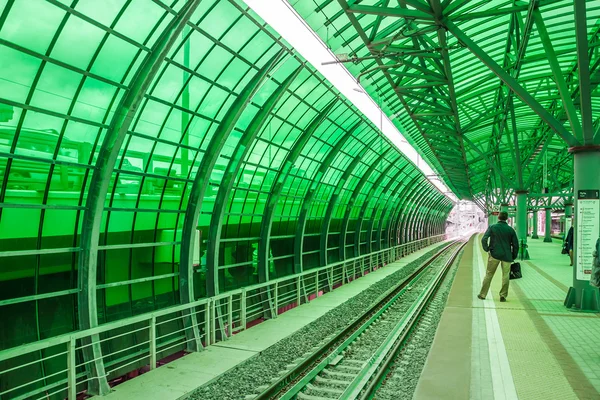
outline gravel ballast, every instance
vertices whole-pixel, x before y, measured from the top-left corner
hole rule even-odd
[[[186,397],[190,399],[214,400],[231,399],[246,399],[248,395],[260,392],[261,387],[266,387],[279,377],[281,372],[286,370],[290,364],[295,364],[299,358],[307,356],[327,338],[333,334],[340,331],[351,323],[356,317],[369,309],[385,293],[411,274],[424,262],[436,253],[445,244],[441,244],[360,293],[296,332],[223,374],[211,382],[197,389]]]
[[[392,367],[383,384],[375,394],[374,398],[378,400],[412,400],[415,391],[435,336],[438,325],[445,307],[462,253],[457,258],[425,312],[398,355]]]

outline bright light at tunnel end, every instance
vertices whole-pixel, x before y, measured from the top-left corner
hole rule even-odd
[[[305,59],[317,70],[366,116],[377,127],[381,126],[382,133],[410,160],[420,169],[430,182],[445,195],[454,202],[458,201],[457,197],[442,181],[435,172],[409,143],[386,115],[381,118],[382,111],[377,104],[365,91],[343,64],[337,63],[326,65],[321,64],[325,62],[334,62],[338,59],[327,47],[314,31],[307,25],[286,0],[243,0],[246,4],[274,29]]]

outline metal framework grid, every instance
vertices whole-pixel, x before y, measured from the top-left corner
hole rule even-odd
[[[379,131],[240,1],[182,0],[114,0],[110,6],[97,1],[0,0],[0,149],[0,308],[6,320],[0,338],[0,398],[50,393],[63,397],[68,387],[99,394],[108,391],[107,380],[149,363],[151,359],[183,350],[202,350],[212,320],[225,337],[232,332],[232,294],[254,284],[264,289],[251,299],[236,298],[236,309],[261,308],[252,319],[275,317],[284,291],[271,283],[299,274],[326,270],[377,254],[386,254],[387,249],[442,233],[446,216],[452,205]],[[69,338],[67,352],[34,344],[80,329],[87,333]],[[207,317],[197,305],[227,300]],[[29,343],[31,352],[19,347],[19,357],[9,358],[15,347]],[[157,339],[163,347],[145,352]],[[67,376],[66,363],[78,371]],[[384,262],[376,256],[373,269]]]
[[[358,1],[336,0],[291,1],[297,11],[339,57],[375,100],[380,98],[383,107],[396,125],[436,168],[449,187],[462,198],[475,200],[484,210],[508,201],[514,190],[528,189],[530,193],[542,193],[545,187],[554,193],[572,187],[573,171],[572,157],[567,151],[568,147],[600,144],[600,101],[597,91],[600,73],[600,4],[596,1],[574,0],[370,0]]]

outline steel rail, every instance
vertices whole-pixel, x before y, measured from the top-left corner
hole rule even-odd
[[[422,300],[414,310],[412,310],[409,320],[405,326],[401,329],[401,335],[397,335],[391,340],[387,340],[381,345],[388,347],[380,362],[376,365],[376,370],[372,373],[355,398],[362,400],[371,399],[376,390],[382,385],[385,378],[389,372],[392,364],[396,361],[398,353],[410,335],[416,325],[420,320],[423,314],[437,293],[449,270],[460,252],[468,242],[467,241],[460,245],[452,255],[436,278],[434,283],[430,286],[425,294],[421,296]]]
[[[459,242],[458,240],[453,240],[425,262],[400,283],[389,290],[371,307],[356,318],[347,327],[330,338],[309,356],[295,366],[255,397],[258,400],[263,400],[275,398],[286,399],[293,398],[324,369],[335,358],[357,338],[393,304],[404,293],[406,288],[410,286],[420,278],[425,270],[438,258]],[[296,379],[301,379],[280,397],[278,397],[285,388]],[[457,253],[453,253],[452,261]]]

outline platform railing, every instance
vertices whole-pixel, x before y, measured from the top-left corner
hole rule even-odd
[[[94,386],[96,380],[122,375],[145,365],[150,370],[156,368],[160,359],[178,350],[184,350],[191,341],[199,341],[205,346],[227,340],[237,333],[263,320],[276,318],[281,313],[300,304],[307,303],[321,295],[416,251],[450,238],[445,234],[414,241],[269,281],[233,290],[211,297],[104,324],[84,331],[77,331],[0,351],[0,382],[5,382],[0,388],[0,399],[46,399],[55,396],[74,400],[79,392]],[[102,348],[105,371],[103,376],[89,376],[87,366],[82,356],[82,350],[99,342]],[[42,376],[32,376],[17,371],[38,363]],[[48,374],[43,370],[51,362],[56,370]],[[200,338],[186,336],[186,332],[200,332]],[[197,329],[192,329],[191,321],[197,321]],[[132,343],[126,347],[121,346],[124,340]],[[115,340],[120,346],[113,346]]]

